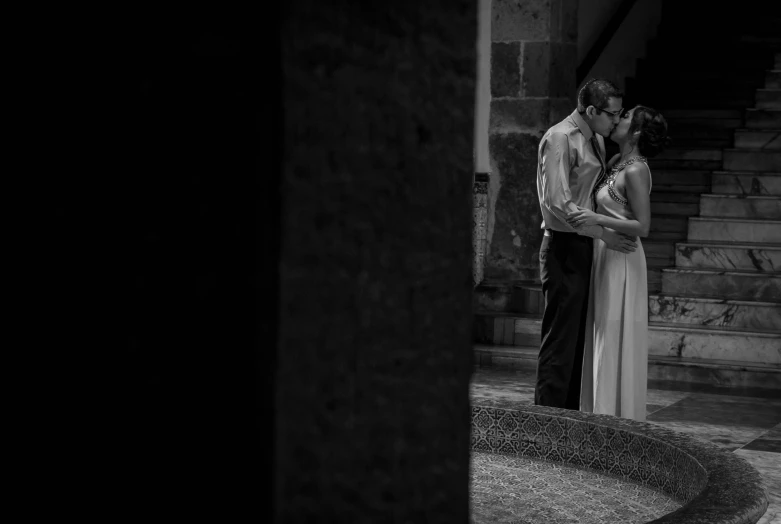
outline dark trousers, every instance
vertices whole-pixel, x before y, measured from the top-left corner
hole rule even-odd
[[[545,299],[545,309],[542,322],[541,343],[538,359],[535,392],[535,404],[539,405],[579,410],[582,365],[593,246],[592,238],[570,233],[551,231],[551,235],[543,238],[539,256],[542,287]]]

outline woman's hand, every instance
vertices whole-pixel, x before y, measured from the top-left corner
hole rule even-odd
[[[584,226],[595,225],[599,225],[600,215],[587,209],[578,207],[576,211],[572,211],[567,214],[567,221],[570,226],[577,229]]]

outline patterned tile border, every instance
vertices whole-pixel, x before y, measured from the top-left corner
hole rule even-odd
[[[714,445],[650,423],[547,407],[522,405],[510,409],[472,405],[472,450],[521,456],[574,465],[639,483],[662,492],[683,504],[681,508],[652,522],[656,524],[668,523],[687,524],[753,524],[766,512],[768,502],[759,473],[745,460]]]
[[[570,465],[505,454],[474,452],[472,456],[472,475],[471,494],[473,523],[502,523],[570,524],[577,522],[592,524],[646,522],[679,509],[681,504],[657,490],[613,476]]]
[[[488,210],[488,189],[490,173],[475,173],[473,185],[473,283],[475,287],[483,280],[486,239],[487,216]]]

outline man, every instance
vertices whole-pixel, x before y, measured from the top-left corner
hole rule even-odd
[[[586,226],[575,230],[567,224],[567,212],[578,206],[594,210],[592,195],[597,179],[605,174],[604,138],[609,136],[621,117],[623,93],[611,82],[593,78],[578,92],[578,107],[571,115],[549,129],[541,140],[538,153],[537,187],[543,221],[541,227],[545,230],[539,256],[541,280],[545,301],[535,392],[535,405],[579,410],[581,376],[592,257],[593,238],[602,239],[609,248],[625,254],[637,249],[634,240],[602,226]]]

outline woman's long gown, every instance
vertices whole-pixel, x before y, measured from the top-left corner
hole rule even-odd
[[[602,240],[595,239],[594,247],[581,388],[581,411],[612,415],[642,421],[646,419],[648,347],[648,291],[645,253],[638,237],[636,251],[626,254],[608,249]],[[596,191],[597,208],[595,212],[620,219],[634,219],[629,203],[612,187],[616,172],[612,172],[607,183]]]

